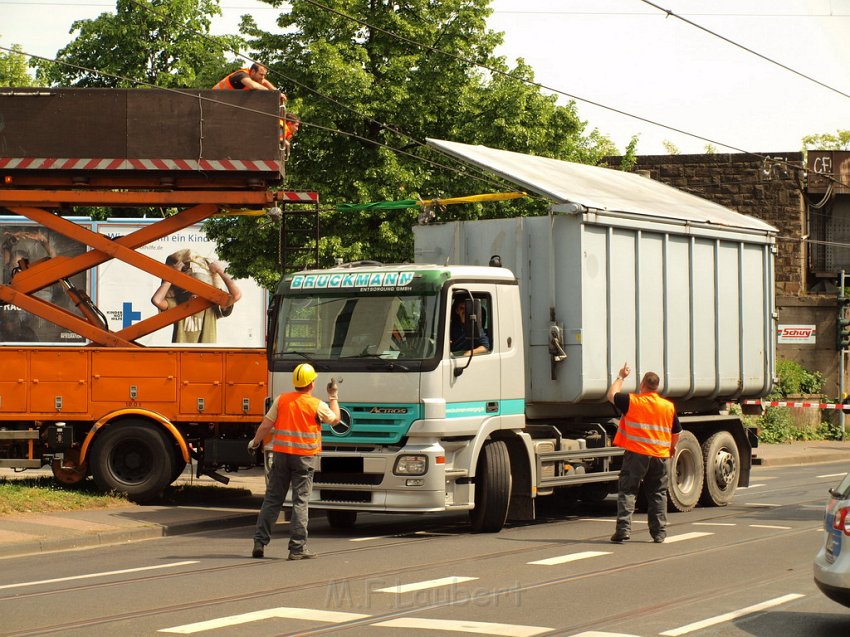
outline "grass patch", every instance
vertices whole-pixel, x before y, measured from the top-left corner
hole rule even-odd
[[[0,516],[18,513],[38,513],[109,508],[133,504],[126,496],[116,493],[104,494],[98,490],[92,479],[88,479],[73,487],[67,487],[56,482],[49,476],[28,478],[0,478]],[[251,491],[243,488],[222,487],[215,485],[176,484],[166,488],[160,497],[146,503],[167,506],[171,505],[178,506],[221,505],[238,498],[243,498],[251,495]]]
[[[15,513],[38,513],[106,508],[129,505],[127,498],[117,494],[104,494],[98,491],[92,480],[86,480],[72,488],[61,485],[55,482],[52,477],[38,477],[34,478],[0,478],[0,515],[7,515]]]

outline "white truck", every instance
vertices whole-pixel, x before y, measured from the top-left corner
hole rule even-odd
[[[701,503],[724,506],[738,487],[748,485],[755,436],[726,411],[728,401],[765,395],[772,384],[774,365],[773,268],[775,229],[765,223],[635,174],[449,142],[430,140],[431,145],[552,200],[548,216],[424,225],[415,228],[415,264],[391,265],[363,262],[293,274],[283,280],[273,300],[268,347],[273,393],[289,390],[290,371],[308,359],[320,373],[319,388],[333,376],[341,382],[342,424],[324,428],[321,466],[315,477],[311,506],[326,510],[331,524],[341,529],[355,524],[357,511],[422,513],[468,509],[473,531],[496,532],[510,519],[533,519],[536,499],[563,488],[576,488],[583,499],[598,500],[615,491],[622,450],[611,445],[618,421],[605,392],[625,360],[634,370],[623,391],[635,391],[644,372],[655,371],[661,378],[660,392],[675,402],[683,430],[673,463],[669,496],[672,507],[683,512]],[[465,301],[468,335],[485,332],[490,347],[485,353],[459,355],[450,351],[450,308],[457,298]]]

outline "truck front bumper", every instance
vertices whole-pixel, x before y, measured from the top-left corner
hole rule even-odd
[[[446,509],[446,490],[445,451],[441,445],[435,443],[424,445],[413,445],[402,448],[344,449],[339,447],[322,453],[320,469],[315,474],[310,506],[323,509],[345,509],[365,511],[400,512],[438,512]],[[404,472],[398,468],[406,457],[409,464],[425,463],[422,472]]]

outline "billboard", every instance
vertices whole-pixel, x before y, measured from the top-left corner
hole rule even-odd
[[[138,248],[137,252],[171,266],[230,293],[238,301],[228,308],[212,307],[138,339],[143,346],[173,346],[264,347],[267,292],[251,279],[233,279],[227,272],[227,263],[218,259],[215,243],[206,237],[200,225],[195,225]],[[116,332],[190,298],[187,292],[118,259],[111,259],[90,272],[75,275],[73,283],[86,291],[106,318],[110,331]],[[23,256],[31,262],[47,256],[80,254],[87,247],[32,223],[26,224],[18,217],[0,219],[3,235],[4,266],[3,283],[9,281],[14,272],[13,262]],[[85,339],[11,305],[2,307],[2,317],[0,339],[3,343],[32,342],[43,344],[85,344]],[[154,219],[112,219],[105,221],[78,220],[74,221],[110,238],[124,236],[158,220]],[[78,315],[60,283],[36,293]],[[7,268],[7,243],[10,249]]]
[[[83,253],[87,247],[80,243],[20,217],[1,217],[0,222],[0,246],[2,250],[3,267],[1,284],[7,284],[18,271],[47,258],[57,256],[72,257]],[[85,344],[85,338],[23,310],[12,304],[0,305],[0,342],[16,343]],[[36,297],[79,315],[65,290],[71,284],[79,289],[89,291],[91,286],[90,277],[87,273],[80,273],[61,283],[56,283],[33,293]],[[92,221],[79,219],[79,224],[91,229]]]

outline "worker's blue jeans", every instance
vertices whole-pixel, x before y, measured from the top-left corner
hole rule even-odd
[[[289,552],[296,553],[304,550],[307,539],[308,513],[308,504],[312,488],[314,472],[319,462],[319,456],[304,456],[275,452],[273,456],[273,463],[268,475],[268,483],[263,503],[258,517],[254,540],[264,546],[270,542],[272,530],[277,521],[288,490],[292,488],[292,514],[290,526]]]
[[[619,477],[617,502],[618,506],[616,529],[618,535],[630,535],[632,517],[638,492],[642,480],[647,499],[647,515],[650,534],[653,538],[666,536],[667,519],[666,515],[667,503],[667,491],[669,475],[668,459],[648,456],[626,450],[623,457],[623,462]]]

